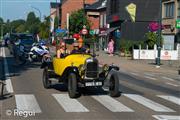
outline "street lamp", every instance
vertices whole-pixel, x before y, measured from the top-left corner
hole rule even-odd
[[[161,33],[163,32],[161,32],[162,18],[162,0],[160,0],[160,8],[159,13],[160,11],[159,16],[159,24],[158,35],[159,35],[157,44],[159,44],[157,46],[159,47],[157,48],[158,50],[157,65],[157,67],[160,67],[160,63],[161,51]]]
[[[41,20],[41,11],[37,8],[31,5],[30,6],[39,12],[40,16],[40,22]]]

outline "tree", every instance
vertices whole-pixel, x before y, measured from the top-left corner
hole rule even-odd
[[[27,18],[25,26],[25,30],[30,32],[31,33],[35,34],[39,32],[39,27],[41,22],[38,17],[35,16],[34,12],[30,12],[27,16]]]
[[[47,18],[45,15],[44,19],[45,17],[44,23],[43,21],[40,25],[39,31],[41,31],[39,33],[41,38],[45,39],[49,37],[50,31],[50,17],[48,16]]]
[[[0,17],[0,24],[4,23],[3,22],[3,18]]]
[[[24,32],[25,20],[17,19],[19,20],[15,20],[11,22],[10,23],[11,29],[15,32]],[[20,26],[20,27],[19,28],[19,26]],[[18,28],[18,29],[17,30],[17,28]]]
[[[25,25],[22,24],[18,26],[15,30],[17,33],[21,33],[25,32]]]
[[[87,27],[85,28],[89,30],[91,25],[90,21],[88,20],[84,13],[84,11],[85,10],[81,9],[80,10],[72,12],[71,16],[70,14],[69,23],[69,31],[71,35],[75,33],[79,33],[83,28],[84,25]]]
[[[57,29],[59,25],[57,24],[59,23],[58,20],[59,20],[57,16],[56,15],[54,22],[54,29],[56,30]]]

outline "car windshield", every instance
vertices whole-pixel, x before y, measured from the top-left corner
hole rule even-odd
[[[23,36],[19,36],[20,42],[21,40],[21,44],[30,45],[31,45],[35,42],[34,41],[32,36],[22,35]]]
[[[32,45],[34,43],[33,39],[21,39],[21,44],[30,45]]]

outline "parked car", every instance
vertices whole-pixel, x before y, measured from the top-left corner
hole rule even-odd
[[[19,57],[19,59],[24,61],[24,60],[28,59],[29,56],[28,55],[32,47],[33,43],[35,43],[35,40],[34,40],[32,35],[21,35],[18,37],[18,41],[15,42],[15,46],[14,50],[16,51],[16,57]]]
[[[70,98],[75,98],[79,96],[81,92],[80,93],[80,88],[85,87],[83,88],[87,88],[89,87],[94,88],[103,87],[103,85],[104,85],[110,88],[109,89],[110,96],[114,97],[119,96],[119,84],[118,73],[119,67],[118,67],[114,65],[104,65],[100,70],[99,65],[99,63],[95,56],[95,54],[79,53],[73,53],[65,55],[63,58],[57,58],[56,56],[52,58],[52,61],[44,62],[41,67],[44,69],[43,72],[42,79],[44,88],[48,89],[49,88],[51,87],[52,79],[50,78],[56,78],[58,82],[63,83],[68,86],[68,93]]]
[[[9,39],[8,44],[7,42],[8,49],[9,47],[10,54],[11,54],[15,55],[14,46],[15,48],[15,43],[18,39],[18,34],[16,33],[11,33]]]
[[[30,34],[14,33],[12,34],[10,34],[10,42],[8,46],[9,49],[11,54],[12,54],[16,57],[18,57],[23,59],[28,56],[27,55],[27,54],[30,50],[32,46],[32,45],[35,41],[33,37],[34,36]]]

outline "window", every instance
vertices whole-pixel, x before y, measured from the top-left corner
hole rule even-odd
[[[178,18],[180,18],[180,0],[178,2]]]
[[[112,14],[119,12],[118,11],[118,1],[120,0],[111,0],[110,3],[111,9],[110,7],[111,13]]]
[[[104,14],[104,23],[103,25],[105,28],[106,24],[106,14]]]
[[[169,2],[171,3],[166,3],[164,4],[165,8],[165,16],[164,14],[165,18],[173,18],[174,16],[174,11],[175,13],[174,9],[175,11],[175,6],[174,2]]]

